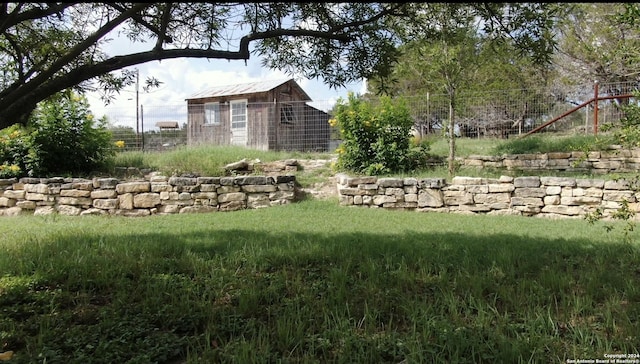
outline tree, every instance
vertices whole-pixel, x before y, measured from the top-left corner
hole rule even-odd
[[[541,59],[545,59],[552,43],[546,35],[546,5],[525,4],[479,3],[465,4],[447,3],[232,3],[169,2],[165,3],[1,3],[0,8],[0,61],[4,65],[0,83],[0,129],[16,123],[25,123],[37,103],[60,91],[71,88],[80,92],[93,89],[102,91],[106,103],[115,93],[135,81],[135,74],[126,68],[143,63],[181,57],[238,60],[248,60],[252,54],[261,58],[264,66],[309,78],[321,78],[332,87],[363,78],[385,79],[397,54],[397,47],[418,28],[414,23],[424,21],[432,7],[457,8],[463,6],[473,6],[478,17],[485,19],[486,31],[497,38],[509,37]],[[116,31],[124,34],[133,42],[151,41],[148,51],[113,56],[105,54],[101,48]],[[147,79],[148,87],[157,84],[159,80]]]
[[[444,4],[435,4],[422,14],[424,18],[413,31],[412,38],[400,47],[401,56],[391,73],[393,83],[384,90],[376,79],[369,83],[378,93],[387,92],[405,95],[410,94],[445,94],[448,102],[448,125],[445,129],[449,139],[449,149],[448,165],[450,174],[454,173],[456,126],[460,126],[456,119],[466,107],[458,103],[460,92],[471,93],[478,90],[487,91],[488,87],[509,84],[510,76],[518,75],[514,79],[523,79],[522,72],[532,73],[532,69],[543,68],[549,64],[549,54],[552,50],[553,39],[551,31],[556,10],[554,6],[513,4],[508,5],[486,4],[465,4],[455,7]],[[499,115],[512,114],[516,121],[524,119],[526,110],[508,110],[502,105]],[[431,123],[432,115],[426,115],[421,122]],[[542,23],[530,28],[531,24],[536,24],[535,19],[541,19]],[[512,19],[511,23],[504,23],[503,19]]]
[[[464,71],[463,83],[458,86],[457,112],[459,119],[457,123],[461,136],[488,134],[505,137],[511,130],[521,133],[525,121],[540,116],[539,110],[529,107],[550,93],[551,80],[555,73],[549,64],[536,64],[531,59],[518,55],[512,44],[495,42],[482,37],[471,28],[455,42],[467,45],[461,49],[463,55],[457,59]],[[442,106],[448,102],[444,85],[447,81],[441,76],[443,57],[442,44],[436,44],[430,39],[417,39],[400,47],[401,55],[390,76],[392,81],[388,88],[390,94],[404,96],[420,96],[427,99],[428,108],[414,108],[415,128],[421,135],[442,130],[442,120],[447,113]],[[373,82],[369,84],[374,91],[377,85]],[[448,37],[447,42],[452,43],[454,38]],[[473,102],[480,99],[484,100],[480,104]]]
[[[610,93],[632,93],[636,98],[640,97],[637,84],[640,80],[640,32],[637,27],[640,22],[640,6],[636,3],[607,4],[610,6],[595,4],[580,4],[570,22],[564,22],[562,48],[558,63],[565,65],[564,71],[579,69],[589,77],[606,83],[611,82],[613,88],[617,82],[622,87],[605,90]],[[615,141],[625,147],[640,147],[640,105],[626,101],[621,103],[622,116],[618,122],[603,125],[602,131],[610,131]],[[623,221],[623,242],[632,243],[632,233],[636,228],[638,207],[632,205],[636,198],[632,196],[632,200],[623,197],[612,214],[605,216],[603,207],[599,207],[585,216],[588,223],[592,224],[605,218]],[[623,182],[638,194],[640,190],[640,174],[635,172],[635,176],[625,178]],[[603,226],[607,232],[614,230],[615,225],[607,223]]]
[[[181,3],[4,3],[0,5],[0,61],[4,65],[0,85],[0,129],[16,123],[25,123],[38,102],[65,89],[74,88],[79,92],[93,89],[102,90],[106,102],[118,91],[133,82],[135,75],[127,67],[151,61],[184,57],[237,60],[248,60],[252,53],[263,57],[263,63],[269,67],[279,67],[291,72],[299,71],[308,78],[323,77],[332,87],[375,74],[384,74],[393,54],[395,39],[393,33],[386,30],[391,24],[390,18],[407,16],[407,6],[400,3],[347,3],[338,5],[326,3]],[[115,56],[106,55],[101,49],[115,31],[124,34],[133,42],[152,41],[148,51]],[[148,79],[147,85],[157,84],[158,80]]]
[[[582,84],[596,80],[603,84],[624,83],[634,83],[640,81],[640,66],[638,62],[640,53],[640,30],[635,24],[620,20],[625,14],[629,14],[626,19],[633,19],[633,13],[626,10],[638,5],[634,4],[616,3],[580,3],[573,5],[568,15],[559,24],[559,48],[555,60],[556,66],[566,75]],[[618,92],[628,93],[629,89]]]

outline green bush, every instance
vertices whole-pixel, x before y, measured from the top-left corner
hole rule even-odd
[[[0,131],[0,178],[6,178],[19,177],[25,174],[29,169],[31,159],[32,161],[31,148],[31,137],[23,128],[18,125],[14,125]]]
[[[337,150],[338,155],[337,168],[370,175],[376,175],[410,171],[419,166],[420,161],[424,159],[427,151],[420,145],[410,146],[410,138],[413,121],[405,101],[400,98],[392,100],[388,97],[382,97],[375,103],[356,97],[353,93],[349,93],[346,104],[343,99],[339,99],[335,108],[334,118],[329,121],[332,126],[338,126],[343,142]]]
[[[32,144],[34,159],[31,163],[29,174],[42,176],[58,174],[83,174],[106,169],[114,152],[111,144],[111,134],[106,128],[106,119],[95,120],[89,109],[86,97],[72,94],[60,94],[39,104],[29,122],[32,129]]]
[[[57,95],[39,104],[33,114],[26,128],[16,125],[0,130],[0,178],[31,176],[74,175],[82,175],[98,171],[107,171],[113,163],[114,150],[111,141],[111,134],[106,128],[106,119],[95,120],[89,109],[87,98],[71,93]]]

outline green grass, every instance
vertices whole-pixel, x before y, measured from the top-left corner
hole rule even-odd
[[[332,156],[327,153],[309,153],[293,151],[263,151],[237,146],[204,146],[182,147],[172,151],[154,152],[124,152],[116,154],[115,167],[133,167],[156,170],[168,175],[197,174],[204,176],[221,176],[225,174],[224,165],[245,159],[252,161],[258,159],[263,162],[268,162],[291,158],[302,159],[328,159]]]
[[[610,137],[602,133],[598,137],[591,135],[559,135],[545,134],[541,135],[537,134],[524,137],[519,137],[515,136],[509,139],[491,138],[457,138],[455,142],[456,148],[456,156],[463,157],[467,157],[471,155],[488,155],[521,154],[578,151],[593,150],[598,150],[614,142]],[[429,138],[431,148],[430,152],[435,155],[445,157],[449,155],[449,143],[448,139],[439,136]]]
[[[520,217],[406,212],[342,207],[334,200],[312,200],[266,209],[224,213],[153,216],[141,218],[82,216],[18,216],[0,221],[0,352],[14,350],[13,363],[398,363],[405,360],[409,363],[564,363],[568,359],[603,359],[604,354],[634,354],[639,348],[640,287],[639,244],[624,244],[618,229],[608,233],[600,226],[573,219],[553,220]]]
[[[456,138],[455,142],[456,150],[456,156],[462,157],[466,157],[470,155],[491,155],[491,152],[494,147],[504,142],[504,139],[492,138],[483,138],[479,139],[473,138]],[[437,156],[446,157],[449,155],[449,142],[447,138],[441,136],[433,137],[433,136],[427,139],[430,140],[430,153]]]
[[[550,136],[546,135],[533,135],[523,138],[512,139],[501,143],[491,149],[491,155],[516,154],[541,153],[582,151],[589,151],[600,150],[613,142],[609,137],[597,137],[593,135]]]

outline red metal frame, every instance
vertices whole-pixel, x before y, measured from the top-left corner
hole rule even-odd
[[[598,101],[603,100],[626,98],[634,97],[634,95],[630,94],[607,96],[598,96],[598,83],[596,80],[594,87],[594,98],[591,99],[579,105],[559,116],[533,129],[522,136],[523,138],[537,132],[563,118],[593,102],[594,104],[594,135],[597,135],[598,123]]]

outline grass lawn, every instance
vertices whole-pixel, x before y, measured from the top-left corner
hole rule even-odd
[[[605,359],[605,354],[637,354],[640,347],[640,245],[637,230],[632,244],[623,243],[620,229],[608,232],[599,224],[591,225],[580,219],[551,220],[527,217],[423,213],[342,207],[331,200],[311,200],[265,209],[220,213],[153,216],[142,218],[83,216],[23,216],[0,219],[0,352],[15,352],[9,363],[529,363],[566,363],[568,359]]]

